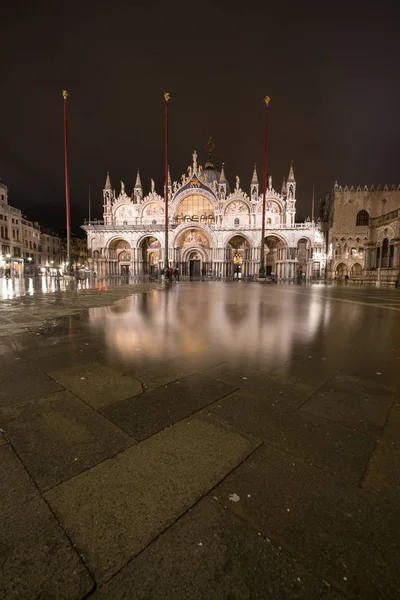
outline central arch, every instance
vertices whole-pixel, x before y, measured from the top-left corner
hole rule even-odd
[[[199,278],[208,274],[211,264],[211,244],[208,236],[202,228],[191,227],[181,232],[178,236],[175,243],[175,263],[183,276],[189,276],[192,278]]]

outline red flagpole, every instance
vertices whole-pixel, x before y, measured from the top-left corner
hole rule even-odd
[[[265,236],[265,221],[266,199],[267,175],[267,151],[268,129],[268,106],[270,101],[270,97],[265,96],[264,100],[266,108],[265,117],[265,124],[264,147],[264,154],[263,177],[263,195],[262,214],[262,218],[261,249],[260,265],[259,274],[259,278],[265,278],[266,274],[265,263],[264,240]]]
[[[67,115],[67,102],[68,94],[67,90],[63,90],[62,95],[64,99],[64,146],[65,168],[65,183],[66,205],[66,219],[67,241],[67,268],[70,272],[71,263],[71,259],[70,220],[70,201],[69,180],[68,157],[68,138]]]
[[[168,247],[168,230],[169,226],[168,213],[168,163],[169,165],[168,156],[168,103],[170,99],[170,93],[164,93],[165,107],[165,275],[167,279],[169,275],[168,270],[169,266]]]

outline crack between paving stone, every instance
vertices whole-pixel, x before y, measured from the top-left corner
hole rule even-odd
[[[338,370],[334,372],[332,376],[325,381],[324,383],[319,386],[312,392],[310,396],[299,405],[296,410],[298,410],[302,408],[313,396],[325,386],[329,383],[339,374],[342,369],[340,367]]]
[[[125,568],[130,564],[144,552],[162,536],[167,532],[186,515],[194,508],[218,486],[232,473],[246,462],[264,443],[260,440],[261,444],[252,450],[240,463],[235,466],[221,479],[210,489],[203,493],[191,506],[186,509],[172,522],[161,532],[153,538],[138,552],[123,565],[108,579],[101,584],[101,588],[109,583]],[[94,590],[89,592],[85,598],[88,598],[93,595]],[[233,427],[233,428],[240,436],[240,431]],[[254,436],[251,436],[255,442]]]
[[[380,496],[382,494],[378,491],[372,490],[366,490],[363,486],[371,464],[372,459],[376,451],[381,437],[388,422],[389,418],[394,406],[397,402],[396,395],[394,395],[392,403],[390,407],[386,416],[385,422],[381,428],[380,433],[376,437],[375,443],[371,453],[362,477],[360,483],[358,484],[360,488],[364,491],[372,492]]]
[[[70,545],[71,548],[75,555],[77,555],[79,561],[84,569],[88,574],[91,580],[92,584],[92,590],[85,595],[87,596],[95,589],[96,583],[94,576],[82,556],[77,546],[73,544],[72,540],[64,527],[42,493],[37,484],[29,472],[17,450],[12,443],[8,438],[7,439],[17,458],[21,464],[29,479],[48,509],[55,520],[58,526],[63,532]]]

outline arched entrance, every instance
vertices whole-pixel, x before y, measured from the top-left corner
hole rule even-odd
[[[307,269],[309,258],[309,252],[310,244],[308,240],[302,237],[298,242],[297,247],[297,271],[296,275],[298,281],[302,281],[306,279],[307,273]]]
[[[182,276],[188,276],[193,279],[197,279],[208,274],[211,268],[210,257],[210,242],[205,232],[200,229],[190,228],[182,232],[177,239],[175,247],[175,266],[179,267],[180,272]]]
[[[362,277],[362,268],[361,264],[357,263],[355,263],[351,268],[351,279],[358,280],[360,280]]]
[[[336,278],[339,279],[344,280],[348,273],[348,269],[346,265],[343,263],[339,263],[336,268]]]
[[[244,236],[239,234],[232,237],[228,242],[226,249],[226,257],[225,257],[227,269],[227,277],[232,276],[236,279],[240,279],[243,275],[248,275],[247,268],[249,257],[250,243]]]
[[[265,237],[264,244],[265,260],[266,276],[277,276],[277,265],[278,261],[287,259],[283,252],[286,247],[286,245],[281,239],[273,235]]]
[[[114,240],[109,244],[108,251],[108,274],[111,276],[119,276],[128,277],[131,273],[131,268],[132,254],[131,247],[128,241],[119,238]]]
[[[153,236],[147,236],[140,241],[138,254],[140,262],[140,270],[141,274],[146,275],[156,276],[158,272],[160,257],[161,244],[158,239]]]

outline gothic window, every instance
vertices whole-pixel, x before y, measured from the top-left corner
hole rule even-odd
[[[369,224],[369,213],[365,210],[361,210],[357,213],[356,220],[356,226],[368,226]]]

